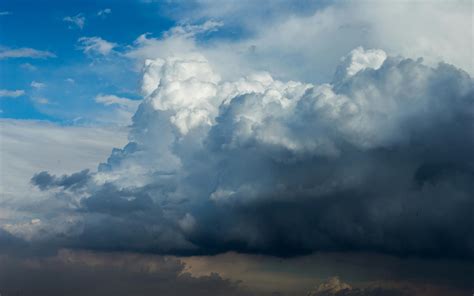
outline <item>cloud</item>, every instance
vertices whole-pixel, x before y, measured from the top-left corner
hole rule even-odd
[[[102,104],[107,105],[105,106],[115,105],[127,108],[134,108],[138,107],[139,101],[133,100],[126,98],[120,97],[113,95],[105,95],[99,94],[101,95],[96,96],[95,101]]]
[[[46,87],[46,84],[44,83],[39,82],[35,81],[32,81],[30,85],[30,86],[34,88],[39,89]]]
[[[208,20],[201,24],[196,25],[186,24],[176,26],[172,28],[167,32],[165,34],[165,38],[166,36],[175,35],[181,35],[194,36],[198,34],[205,33],[213,32],[219,30],[217,29],[221,27],[225,24],[224,23],[220,21]]]
[[[251,70],[265,70],[284,80],[295,79],[306,82],[327,82],[332,78],[334,69],[338,64],[340,57],[358,46],[369,48],[382,48],[391,56],[401,55],[413,59],[423,56],[427,64],[434,66],[441,61],[452,64],[474,74],[474,68],[471,55],[473,34],[470,30],[461,30],[457,28],[472,26],[471,5],[470,1],[430,2],[391,1],[363,2],[346,1],[335,3],[316,1],[304,1],[296,3],[289,1],[273,1],[272,6],[262,10],[259,3],[248,1],[226,1],[226,4],[200,0],[193,2],[180,2],[187,9],[180,9],[175,17],[179,20],[184,19],[194,22],[204,19],[225,20],[223,31],[229,34],[237,34],[237,38],[213,39],[200,46],[200,51],[206,56],[221,75],[235,79]],[[399,21],[399,16],[403,16],[403,25]]]
[[[149,37],[149,33],[141,34],[134,42],[134,43],[125,54],[126,57],[136,60],[142,65],[145,60],[154,58],[170,56],[174,55],[178,56],[197,52],[201,50],[197,44],[196,37],[200,36],[204,34],[216,31],[223,26],[223,22],[217,21],[209,20],[201,24],[195,25],[185,23],[174,27],[164,32],[162,38],[157,38]]]
[[[378,287],[376,288],[364,288],[366,289],[353,288],[348,284],[343,282],[337,277],[332,277],[318,286],[315,290],[308,293],[308,296],[355,296],[359,295],[372,296],[399,296],[406,295],[404,296],[414,295],[410,293],[399,289],[390,289]]]
[[[110,42],[107,41],[99,37],[82,37],[77,40],[80,44],[79,48],[83,50],[84,53],[89,54],[107,55],[110,54],[117,45],[117,44]]]
[[[25,92],[24,90],[10,90],[0,89],[0,97],[4,97],[15,98],[21,96],[22,96],[26,93]]]
[[[35,66],[29,63],[24,63],[20,65],[21,68],[29,71],[36,71],[38,68]]]
[[[0,16],[4,16],[11,15],[13,14],[9,11],[0,11]]]
[[[137,100],[133,100],[126,98],[120,97],[113,95],[100,94],[95,97],[96,102],[103,105],[107,107],[113,111],[106,115],[101,115],[104,117],[110,122],[114,122],[120,124],[131,124],[131,120],[139,105],[141,101]]]
[[[48,51],[44,51],[38,50],[31,48],[23,48],[11,49],[3,47],[0,47],[0,59],[17,58],[32,58],[41,59],[57,57],[54,53]]]
[[[241,282],[243,286],[247,287],[257,295],[268,293],[272,295],[308,295],[310,291],[317,291],[319,287],[349,286],[352,291],[355,295],[365,295],[362,291],[373,292],[398,292],[404,295],[429,296],[456,295],[464,295],[472,289],[471,280],[469,276],[473,269],[468,261],[449,261],[436,259],[430,260],[415,258],[389,256],[371,253],[351,252],[318,252],[307,256],[302,256],[284,259],[275,257],[251,254],[227,253],[211,256],[178,257],[185,265],[185,271],[194,276],[202,276],[209,275],[213,272],[220,274],[223,278]],[[339,278],[339,285],[328,285],[329,279]]]
[[[63,21],[70,23],[72,25],[68,28],[72,28],[71,26],[73,25],[78,28],[82,30],[85,24],[85,17],[83,16],[84,15],[80,13],[74,16],[67,16],[63,18]]]
[[[46,105],[51,104],[50,100],[48,98],[42,97],[33,97],[32,100],[37,103],[42,105]]]
[[[223,80],[203,56],[193,52],[146,61],[143,71],[142,90],[144,98],[133,118],[128,144],[122,149],[114,149],[107,161],[99,166],[98,172],[81,172],[82,180],[67,186],[62,185],[67,176],[58,177],[46,172],[32,182],[62,202],[52,215],[56,216],[63,211],[72,211],[80,222],[73,222],[67,245],[94,249],[183,254],[219,253],[231,250],[286,256],[293,256],[323,250],[359,250],[424,257],[473,258],[471,220],[474,170],[471,163],[474,140],[470,132],[473,121],[473,80],[466,72],[444,63],[431,67],[422,61],[390,56],[383,51],[356,48],[343,58],[331,83],[319,84],[276,80],[268,73],[258,72],[233,81]],[[47,231],[50,244],[63,245],[54,229]],[[110,96],[99,101],[123,105],[125,101]]]
[[[65,189],[73,190],[84,185],[88,181],[89,175],[89,170],[86,169],[80,172],[69,175],[65,175],[60,178],[52,176],[48,173],[44,171],[34,175],[31,181],[42,190],[48,189],[52,187],[61,187]]]
[[[97,16],[101,16],[104,17],[112,13],[112,10],[109,8],[105,8],[105,9],[98,11]]]
[[[29,181],[34,174],[47,169],[50,174],[71,174],[79,170],[88,169],[93,170],[97,168],[97,164],[107,157],[113,147],[125,145],[126,141],[126,133],[123,129],[99,127],[62,126],[41,121],[13,120],[2,119],[1,123],[2,127],[0,131],[2,140],[1,153],[0,172],[7,172],[0,179],[0,190],[4,197],[1,208],[6,210],[11,208],[15,211],[24,206],[29,199],[38,201],[42,200],[40,192],[32,191]],[[27,214],[29,222],[37,213]],[[54,163],[54,168],[49,167]],[[1,221],[2,226],[6,221]]]
[[[238,296],[253,295],[235,282],[224,279],[216,273],[208,276],[195,277],[183,272],[184,266],[178,259],[155,256],[146,256],[135,254],[110,254],[63,250],[54,256],[40,258],[34,257],[0,256],[0,285],[2,294],[9,295],[19,294],[28,296],[41,294],[54,295],[152,295],[157,294],[167,296],[178,295],[207,295]]]

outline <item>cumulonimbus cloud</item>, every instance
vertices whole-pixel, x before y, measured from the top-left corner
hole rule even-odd
[[[142,89],[144,99],[134,116],[128,143],[124,148],[114,150],[106,162],[100,165],[97,172],[84,171],[73,175],[58,177],[42,171],[31,180],[41,190],[49,190],[53,200],[59,201],[46,217],[41,217],[43,238],[50,244],[106,250],[121,250],[181,254],[207,254],[232,250],[289,256],[321,250],[363,250],[408,255],[474,258],[473,224],[474,168],[472,153],[474,146],[474,82],[467,73],[448,64],[441,63],[435,67],[425,65],[423,61],[387,56],[384,51],[356,48],[343,59],[331,83],[316,85],[292,81],[284,82],[273,79],[269,73],[257,73],[232,81],[223,81],[202,55],[194,54],[145,61]],[[66,213],[69,221],[60,227],[48,228],[48,219],[55,222]]]

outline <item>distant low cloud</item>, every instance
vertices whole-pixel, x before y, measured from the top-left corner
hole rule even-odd
[[[110,54],[117,45],[116,43],[110,42],[103,39],[99,37],[82,37],[78,39],[78,41],[80,45],[78,46],[84,53],[88,54],[105,55],[103,56]]]
[[[308,293],[307,296],[362,296],[360,295],[369,296],[410,296],[415,295],[410,291],[406,291],[402,289],[393,288],[375,287],[367,288],[363,289],[359,288],[353,288],[348,284],[342,281],[337,277],[332,277],[318,286],[316,289]]]
[[[22,48],[11,49],[11,48],[0,47],[0,59],[17,58],[29,58],[38,59],[53,58],[57,56],[53,53],[49,51],[44,51],[26,47]]]
[[[101,16],[104,17],[112,13],[112,10],[109,8],[105,8],[105,9],[98,11],[97,16]]]
[[[179,259],[135,254],[118,254],[94,253],[83,251],[76,251],[62,250],[57,255],[43,258],[12,256],[11,253],[6,256],[0,253],[0,285],[2,295],[15,295],[32,296],[45,293],[52,296],[67,295],[75,296],[84,295],[98,296],[107,295],[126,296],[130,295],[195,296],[206,296],[210,295],[223,296],[254,296],[255,294],[246,290],[237,282],[222,278],[219,274],[213,273],[207,276],[194,277],[185,272],[183,263]],[[2,239],[2,233],[0,228],[0,248],[14,248],[19,249],[22,245],[4,234]]]
[[[80,13],[74,16],[67,16],[63,18],[63,21],[70,23],[71,27],[70,25],[70,28],[72,28],[71,26],[77,27],[78,28],[82,30],[85,24],[85,18],[82,13]]]
[[[4,97],[15,98],[21,96],[25,94],[25,91],[23,90],[10,90],[0,89],[0,97]]]

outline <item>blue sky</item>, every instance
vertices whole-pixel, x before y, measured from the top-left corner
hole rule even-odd
[[[118,48],[130,44],[140,35],[147,32],[156,36],[176,23],[164,14],[166,8],[158,3],[143,3],[135,1],[2,1],[0,11],[8,12],[0,17],[0,46],[13,50],[24,48],[30,48],[51,53],[51,57],[40,58],[28,57],[0,59],[0,89],[11,90],[23,90],[25,94],[18,97],[1,100],[2,118],[45,119],[61,122],[65,122],[92,114],[101,106],[94,102],[94,97],[99,93],[114,94],[134,99],[137,95],[139,77],[137,72],[132,70],[126,59],[114,58],[112,65],[108,59],[94,59],[84,53],[78,46],[78,39],[85,36],[99,36],[104,39],[118,44]],[[84,18],[84,24],[82,28],[73,23],[64,20],[67,16],[73,17],[78,16]],[[33,81],[44,84],[40,87],[31,87]],[[103,75],[105,71],[109,75]]]

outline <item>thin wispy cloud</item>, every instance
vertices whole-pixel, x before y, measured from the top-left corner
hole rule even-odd
[[[33,97],[32,100],[36,103],[42,105],[47,105],[51,104],[50,100],[48,98],[42,97]]]
[[[117,44],[112,42],[107,41],[99,37],[82,37],[78,39],[78,44],[79,42],[78,48],[82,50],[84,53],[89,54],[107,55],[111,53],[116,46],[117,48]]]
[[[63,18],[63,22],[64,21],[70,24],[69,28],[78,28],[82,30],[85,24],[85,18],[82,13],[80,13],[74,16],[67,16]]]
[[[25,91],[23,90],[10,90],[0,89],[0,97],[7,98],[16,98],[24,95],[25,93]]]
[[[40,59],[53,58],[57,56],[53,53],[49,51],[39,50],[31,48],[26,47],[13,49],[10,48],[0,47],[0,59],[17,58],[25,58]]]
[[[106,8],[97,12],[97,16],[100,16],[105,17],[113,12],[112,11],[110,8]]]
[[[30,85],[32,87],[36,89],[41,89],[47,86],[45,85],[47,84],[39,82],[35,81],[32,81]]]

